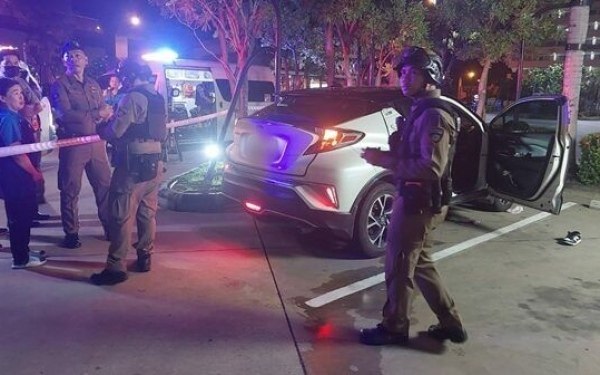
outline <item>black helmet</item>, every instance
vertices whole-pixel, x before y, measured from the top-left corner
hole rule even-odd
[[[71,51],[74,50],[79,50],[84,51],[83,47],[81,46],[79,42],[75,40],[70,40],[72,41],[68,41],[62,46],[61,51],[61,55],[64,60],[66,54]]]
[[[440,56],[434,52],[420,47],[413,46],[403,49],[402,51],[394,60],[393,67],[398,73],[404,65],[409,65],[421,69],[425,71],[430,81],[440,87],[443,78],[442,71],[442,62]]]
[[[144,80],[149,79],[152,75],[151,71],[147,65],[142,65],[133,60],[129,59],[126,59],[120,62],[116,70],[116,74],[119,79],[123,82],[128,82],[131,84],[137,78]]]

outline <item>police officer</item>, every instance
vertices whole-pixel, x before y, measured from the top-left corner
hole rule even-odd
[[[65,44],[62,49],[63,62],[66,68],[66,74],[59,78],[51,87],[51,101],[57,115],[57,135],[59,139],[96,134],[96,125],[106,121],[113,115],[112,107],[104,103],[101,89],[97,82],[84,74],[88,63],[88,58],[78,42],[70,41]],[[84,169],[94,192],[100,221],[104,229],[105,237],[109,238],[108,227],[108,192],[111,174],[107,155],[105,141],[62,148],[59,153],[58,185],[60,192],[62,226],[65,233],[63,246],[69,248],[77,248],[81,246],[79,235],[78,200],[81,187],[82,176]]]
[[[362,157],[370,164],[392,170],[397,180],[398,194],[393,206],[393,212],[387,236],[385,271],[387,299],[383,309],[383,321],[374,328],[361,330],[360,342],[369,345],[406,344],[408,338],[411,301],[416,284],[440,322],[429,328],[428,333],[431,337],[441,340],[449,339],[459,344],[467,340],[467,336],[453,300],[443,286],[431,256],[423,246],[430,232],[447,211],[446,204],[451,193],[448,181],[449,170],[448,166],[453,142],[456,134],[456,122],[450,111],[439,98],[442,79],[442,65],[440,57],[433,52],[419,47],[410,47],[403,50],[394,68],[399,72],[401,89],[404,95],[413,99],[413,105],[404,125],[398,142],[393,143],[390,151],[368,148],[364,150]]]
[[[108,140],[115,149],[112,160],[115,167],[111,182],[109,198],[111,225],[111,241],[105,269],[91,276],[91,282],[97,285],[113,285],[124,281],[128,278],[126,270],[125,261],[131,242],[132,225],[137,222],[138,241],[134,245],[137,252],[136,271],[145,272],[150,271],[151,261],[151,253],[154,243],[156,227],[155,216],[158,204],[158,191],[163,172],[162,151],[162,144],[166,138],[166,106],[164,98],[155,90],[153,85],[149,83],[152,73],[148,67],[126,59],[118,69],[117,73],[123,84],[129,91],[120,101],[113,122],[99,128],[99,133],[102,138]]]

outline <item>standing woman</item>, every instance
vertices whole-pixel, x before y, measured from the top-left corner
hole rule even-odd
[[[32,163],[28,153],[0,158],[0,186],[4,195],[6,213],[8,221],[11,251],[13,258],[12,269],[20,269],[39,266],[46,262],[39,254],[31,252],[29,248],[30,232],[34,216],[37,210],[36,197],[36,184],[43,182],[43,176]],[[33,143],[33,134],[23,134],[21,129],[29,129],[21,124],[24,120],[18,113],[24,106],[25,102],[21,87],[17,81],[7,78],[0,78],[0,147],[29,143]]]

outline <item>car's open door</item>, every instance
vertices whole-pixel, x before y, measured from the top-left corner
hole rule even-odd
[[[562,201],[562,192],[564,187],[571,148],[571,139],[568,133],[569,122],[567,101],[564,96],[538,96],[522,99],[494,118],[489,125],[489,135],[487,169],[486,175],[491,194],[508,199],[520,204],[556,214],[560,212]]]

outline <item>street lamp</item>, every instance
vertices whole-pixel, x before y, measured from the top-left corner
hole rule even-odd
[[[130,24],[137,27],[138,26],[141,24],[141,20],[139,16],[135,15],[134,15],[130,17]]]

